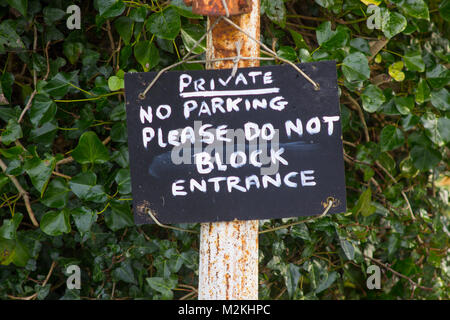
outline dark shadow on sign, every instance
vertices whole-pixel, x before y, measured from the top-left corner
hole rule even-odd
[[[168,151],[153,158],[152,162],[149,167],[148,172],[153,178],[159,179],[163,176],[164,177],[176,174],[184,173],[189,170],[196,170],[194,167],[194,154],[203,151],[201,150],[197,150],[192,147],[191,164],[174,164],[171,158],[171,151]],[[294,152],[295,153],[300,152],[304,152],[315,151],[321,148],[318,143],[310,143],[302,141],[294,141],[296,142],[280,143],[277,149],[284,148],[286,153]],[[243,150],[242,145],[236,145],[237,148],[234,150]],[[244,150],[249,151],[249,145],[247,143]],[[267,150],[270,150],[270,145],[269,143]],[[225,152],[221,153],[225,155]]]

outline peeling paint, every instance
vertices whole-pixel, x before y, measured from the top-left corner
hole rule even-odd
[[[193,13],[202,15],[211,16],[221,16],[226,15],[226,11],[223,5],[222,0],[184,0],[185,4],[192,7]],[[251,12],[252,6],[252,0],[226,0],[227,5],[228,9],[230,15],[238,15]]]
[[[199,294],[199,300],[215,300],[219,299],[234,300],[241,300],[258,299],[258,221],[233,221],[214,223],[202,224],[200,238]],[[236,40],[242,43],[241,55],[249,57],[260,57],[259,45],[238,30],[231,26],[226,21],[221,21],[207,37],[207,59],[230,57],[236,56]],[[259,0],[251,0],[253,10],[249,13],[231,17],[232,20],[247,32],[259,40],[260,30],[260,5]],[[207,66],[209,68],[223,69],[233,67],[233,61],[220,61]],[[259,60],[246,60],[239,62],[239,67],[246,67],[259,66]],[[208,28],[217,18],[208,16]],[[208,1],[204,2],[212,2],[221,3],[221,1]]]

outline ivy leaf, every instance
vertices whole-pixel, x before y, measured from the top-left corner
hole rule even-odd
[[[412,51],[414,52],[409,52],[405,54],[403,58],[404,58],[405,64],[407,69],[411,71],[415,71],[424,72],[425,70],[425,64],[422,58],[420,51]]]
[[[331,29],[331,22],[326,21],[319,26],[316,31],[317,39],[320,46],[325,49],[334,49],[344,47],[347,43],[350,37],[350,30],[346,27],[339,25],[334,32]]]
[[[58,127],[56,121],[52,122],[47,122],[45,123],[40,127],[32,129],[29,134],[30,139],[34,142],[41,143],[44,145],[50,145],[53,141],[58,130]]]
[[[415,167],[420,170],[423,171],[429,170],[433,168],[438,165],[438,164],[442,158],[440,152],[428,146],[421,145],[417,145],[412,148],[410,154],[411,158]]]
[[[5,129],[2,131],[1,136],[1,142],[6,145],[8,145],[13,142],[23,137],[23,135],[22,130],[20,125],[17,121],[16,119],[10,119]]]
[[[130,42],[133,32],[133,22],[129,17],[125,16],[121,16],[114,21],[114,26],[117,31],[122,38],[125,44],[128,45]]]
[[[21,146],[16,146],[6,149],[0,149],[0,154],[2,154],[5,158],[12,159],[18,159],[19,157],[24,151]]]
[[[12,7],[17,10],[24,16],[26,16],[27,12],[28,2],[28,0],[7,0],[8,4]]]
[[[288,46],[283,46],[277,51],[277,55],[278,55],[283,58],[288,60],[294,62],[297,60],[297,55],[295,51],[292,47]]]
[[[36,298],[39,300],[44,300],[48,295],[50,291],[51,287],[51,285],[49,284],[45,284],[47,285],[43,286],[36,284],[35,286],[35,290],[37,294]]]
[[[72,157],[78,162],[82,164],[100,164],[105,162],[109,160],[109,150],[105,147],[97,136],[95,132],[89,131],[84,133],[80,138],[77,146],[72,152]]]
[[[269,19],[283,28],[285,28],[286,22],[286,9],[283,0],[262,0],[261,3],[261,14],[266,14]]]
[[[74,220],[76,226],[81,235],[85,234],[90,231],[91,227],[92,227],[93,223],[95,223],[97,219],[97,214],[92,210],[88,208],[83,206],[83,207],[76,208],[71,211],[71,214]]]
[[[120,194],[127,194],[131,193],[131,184],[130,171],[127,169],[120,169],[117,173],[115,178],[115,182],[116,182],[118,186],[118,190]]]
[[[438,145],[443,145],[444,141],[443,137],[441,137],[441,133],[438,129],[438,119],[436,115],[430,112],[426,112],[421,118],[421,121],[426,131],[427,136],[429,137],[431,141]]]
[[[114,269],[112,273],[113,278],[117,280],[121,280],[127,283],[134,284],[138,285],[137,284],[133,269],[130,262],[127,260],[121,263],[119,267]]]
[[[117,142],[127,142],[128,134],[126,124],[123,122],[118,122],[120,123],[116,123],[112,126],[110,134],[111,138],[112,141]]]
[[[120,0],[98,0],[98,6],[100,15],[105,19],[118,16],[122,14],[124,11],[126,7],[124,3]]]
[[[120,79],[119,77],[115,76],[111,76],[108,80],[108,86],[111,91],[116,91],[124,88],[124,79]]]
[[[379,161],[381,165],[391,173],[394,175],[395,175],[396,162],[395,161],[391,155],[387,152],[382,152],[378,158]]]
[[[162,11],[152,14],[148,20],[147,25],[148,30],[152,33],[161,38],[169,40],[174,40],[180,31],[181,27],[181,23],[180,16],[176,9],[172,7],[168,7]]]
[[[427,4],[422,0],[405,0],[400,2],[399,7],[400,8],[408,15],[414,18],[420,19],[424,19],[429,20],[429,10]]]
[[[124,103],[121,103],[115,107],[111,112],[110,120],[117,121],[126,120],[126,114],[125,107]]]
[[[22,163],[19,159],[15,159],[11,161],[10,161],[8,165],[7,169],[5,173],[10,175],[17,176],[21,175],[24,171],[24,166],[23,168]]]
[[[22,240],[16,239],[15,253],[14,256],[13,261],[14,265],[15,265],[22,268],[26,266],[28,262],[31,257],[30,251],[29,249]]]
[[[306,43],[302,35],[298,32],[292,29],[288,28],[288,30],[290,33],[293,39],[297,49],[304,49],[309,50],[309,47]]]
[[[404,64],[401,60],[390,65],[388,69],[389,75],[395,80],[399,82],[403,81],[405,79],[405,75],[402,71]]]
[[[184,2],[184,0],[171,0],[170,4],[177,10],[180,15],[190,19],[203,19],[203,16],[195,14],[192,11],[192,7],[188,7]]]
[[[83,44],[79,42],[65,41],[63,45],[63,52],[64,54],[72,65],[76,63],[82,53],[84,48]]]
[[[188,51],[192,52],[196,54],[200,54],[206,50],[206,39],[204,39],[199,43],[195,49],[193,49],[194,46],[202,36],[203,36],[204,32],[203,28],[202,28],[197,25],[189,24],[185,24],[181,29],[181,36],[183,43]]]
[[[14,75],[11,73],[5,71],[0,77],[0,96],[2,91],[4,95],[5,96],[9,103],[11,103],[12,91],[12,87],[14,83],[15,79]]]
[[[345,57],[342,64],[342,71],[344,75],[349,82],[354,81],[360,81],[367,80],[370,76],[370,70],[366,56],[360,52],[355,52]]]
[[[350,42],[350,46],[355,49],[370,56],[371,54],[370,47],[368,41],[364,39],[360,38],[353,38]],[[379,63],[378,61],[377,63]]]
[[[343,1],[341,0],[315,0],[316,3],[321,6],[330,10],[335,14],[337,14],[341,11],[343,3]]]
[[[340,239],[340,244],[343,251],[348,260],[354,260],[355,254],[355,249],[352,243],[345,239]]]
[[[54,24],[56,22],[62,19],[66,14],[66,12],[65,11],[58,8],[49,7],[45,7],[43,10],[44,21],[46,25],[50,26]]]
[[[321,45],[331,38],[333,34],[333,32],[331,29],[331,22],[329,21],[325,21],[318,26],[316,30],[316,36],[318,44]]]
[[[411,112],[414,106],[414,98],[411,96],[404,97],[400,97],[396,96],[394,99],[395,103],[395,105],[400,114],[405,115],[411,114]]]
[[[372,113],[377,111],[385,101],[385,97],[382,91],[377,86],[370,84],[366,88],[361,95],[362,103],[364,110],[365,110]]]
[[[149,286],[154,290],[162,294],[162,298],[165,299],[171,300],[173,298],[173,294],[172,290],[174,289],[177,283],[177,281],[172,279],[165,279],[161,277],[149,277],[151,278],[146,278],[146,280]]]
[[[422,78],[421,78],[415,90],[415,101],[419,104],[421,104],[429,100],[431,91],[426,81]]]
[[[447,21],[450,21],[450,0],[444,0],[440,3],[439,8],[439,12],[442,18]]]
[[[129,156],[128,149],[126,146],[122,146],[120,149],[113,152],[112,155],[111,159],[117,163],[120,167],[125,168],[129,166]]]
[[[7,265],[13,262],[17,266],[22,268],[26,266],[30,256],[28,248],[21,241],[17,239],[16,240],[6,239],[0,236],[0,265]]]
[[[368,6],[368,5],[372,4],[378,6],[379,6],[382,1],[380,0],[359,0],[362,2],[366,5]]]
[[[76,196],[82,200],[88,201],[92,201],[98,203],[103,203],[107,201],[107,196],[102,185],[97,185],[97,177],[94,173],[89,171],[80,173],[74,177],[69,181],[69,186],[72,191]]]
[[[391,12],[386,9],[385,9],[382,14],[382,30],[385,36],[390,39],[405,29],[407,25],[407,21],[405,17],[402,15],[396,12]]]
[[[159,52],[155,45],[148,40],[144,40],[137,43],[134,48],[134,55],[136,59],[142,66],[145,72],[147,72],[158,64],[160,59]]]
[[[426,78],[428,82],[431,86],[432,88],[439,89],[443,87],[449,83],[450,77],[450,72],[447,68],[440,64],[436,64],[436,65],[433,69],[429,70],[427,68],[426,77]]]
[[[143,7],[139,7],[131,9],[129,16],[133,21],[138,22],[144,22],[147,16],[147,8]],[[172,0],[171,2],[173,2]]]
[[[368,216],[374,213],[375,212],[375,208],[371,205],[372,201],[372,192],[370,188],[368,188],[361,194],[355,206],[352,211],[354,215],[358,215],[360,213],[364,216]]]
[[[300,269],[300,267],[292,263],[289,263],[287,272],[285,278],[286,287],[288,292],[289,297],[292,298],[298,286],[298,283],[301,276]]]
[[[8,265],[13,261],[15,253],[16,241],[8,239],[3,239],[5,238],[0,237],[0,265]]]
[[[329,273],[324,273],[324,275],[318,285],[314,292],[317,294],[327,289],[334,283],[338,276],[337,272],[333,271]]]
[[[9,239],[13,240],[16,239],[16,232],[23,218],[23,216],[21,213],[17,212],[17,214],[16,212],[12,218],[13,219],[4,219],[3,222],[2,226],[0,228],[0,237],[5,239]]]
[[[400,162],[399,167],[401,169],[402,175],[403,175],[409,178],[416,176],[419,171],[414,167],[412,161],[410,157],[407,157]]]
[[[443,88],[438,91],[435,91],[431,92],[431,102],[434,107],[443,111],[447,111],[450,110],[450,95],[447,89]]]
[[[47,96],[43,94],[37,94],[34,98],[30,112],[30,119],[33,125],[36,127],[42,126],[44,123],[49,122],[54,119],[55,115],[56,115],[57,107],[54,101]]]
[[[123,203],[111,202],[111,208],[105,214],[105,220],[106,224],[111,230],[116,231],[123,228],[128,227],[134,226],[133,215],[132,217],[131,211],[129,205],[125,202]]]
[[[55,158],[51,157],[44,160],[42,160],[35,156],[31,159],[27,160],[24,165],[25,170],[30,178],[33,185],[40,193],[42,197],[56,164]]]
[[[11,48],[25,48],[25,46],[21,38],[9,23],[7,23],[8,21],[7,20],[0,23],[0,53],[3,53],[4,47],[4,45]]]
[[[403,145],[405,141],[405,139],[402,131],[396,127],[391,125],[388,125],[383,128],[380,135],[380,140],[381,150],[383,151],[387,151],[395,149]]]
[[[65,207],[68,201],[69,192],[70,190],[64,180],[58,179],[53,179],[49,184],[45,192],[41,202],[48,207],[55,208],[61,208]]]
[[[77,72],[73,72],[69,73],[60,72],[53,77],[42,89],[49,95],[57,99],[62,97],[67,94],[72,83],[77,83],[78,81],[77,76]]]
[[[56,236],[60,235],[64,233],[68,233],[71,231],[70,218],[70,211],[66,208],[60,211],[50,211],[45,214],[42,218],[40,223],[40,227],[43,232],[51,236]]]
[[[442,117],[437,120],[437,129],[442,139],[445,143],[449,143],[450,141],[450,119],[446,117]]]

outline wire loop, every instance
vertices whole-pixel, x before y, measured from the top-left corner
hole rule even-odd
[[[143,100],[148,92],[153,86],[163,73],[175,67],[184,63],[189,63],[189,61],[201,55],[201,54],[190,56],[200,44],[206,36],[222,19],[245,35],[250,39],[258,43],[264,50],[261,50],[261,52],[272,57],[270,60],[278,60],[290,65],[298,72],[309,82],[311,83],[316,91],[320,90],[320,85],[309,77],[305,72],[292,62],[279,56],[276,52],[271,49],[262,42],[256,39],[232,21],[229,17],[229,12],[226,0],[221,0],[226,12],[226,16],[219,16],[216,20],[210,27],[205,34],[202,35],[191,48],[188,48],[188,53],[179,61],[159,71],[155,78],[151,82],[142,93],[138,95],[139,99]],[[208,60],[198,60],[197,63],[206,63],[230,60],[234,62],[231,76],[235,77],[238,67],[239,60],[269,60],[269,58],[263,57],[243,57],[240,53],[242,45],[238,40],[236,46],[237,55],[235,57],[221,58],[215,58]]]
[[[313,220],[321,218],[326,216],[331,207],[333,207],[335,201],[331,198],[328,198],[328,204],[324,211],[319,215],[311,217],[311,218],[300,221],[298,221],[280,226],[260,231],[259,230],[259,234],[268,233],[287,228],[303,223],[309,222]],[[194,230],[186,229],[168,225],[163,224],[157,219],[152,210],[147,208],[146,211],[151,218],[159,227],[185,232],[193,233],[198,235],[198,232]]]
[[[185,229],[167,225],[163,224],[160,222],[159,221],[152,212],[152,210],[147,208],[147,210],[146,208],[147,213],[158,226],[164,228],[180,231],[187,232],[191,233],[198,234],[198,232],[194,230]]]
[[[288,228],[296,225],[314,220],[320,218],[324,217],[328,212],[332,206],[333,206],[334,202],[332,199],[328,199],[328,204],[324,211],[319,215],[311,217],[311,218],[305,220],[299,221],[272,228],[261,231],[258,233],[261,234],[276,231],[282,229]]]

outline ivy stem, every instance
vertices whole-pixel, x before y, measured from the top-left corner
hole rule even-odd
[[[94,95],[92,93],[85,90],[69,82],[67,84],[86,94],[92,96]]]
[[[294,14],[290,15],[286,15],[287,18],[300,18],[305,20],[320,21],[327,21],[327,19],[326,18],[314,17],[306,16],[297,14]]]
[[[19,182],[16,177],[13,176],[6,173],[7,167],[5,163],[0,158],[0,166],[8,178],[12,181],[16,188],[19,192],[24,200],[27,211],[30,218],[30,219],[35,227],[39,227],[39,224],[35,217],[34,213],[31,207],[29,195],[28,194],[23,188]]]
[[[54,100],[55,102],[62,103],[78,102],[91,101],[100,99],[106,97],[119,94],[123,94],[125,92],[121,91],[116,91],[118,92],[114,92],[97,96],[90,98],[83,99],[67,100]]]
[[[389,50],[388,49],[384,49],[383,47],[382,51],[384,51],[398,56],[402,58],[403,58],[403,55],[400,54]]]
[[[317,28],[309,26],[301,25],[295,23],[287,22],[286,21],[286,25],[289,25],[297,27],[303,29],[312,30],[316,30]]]

